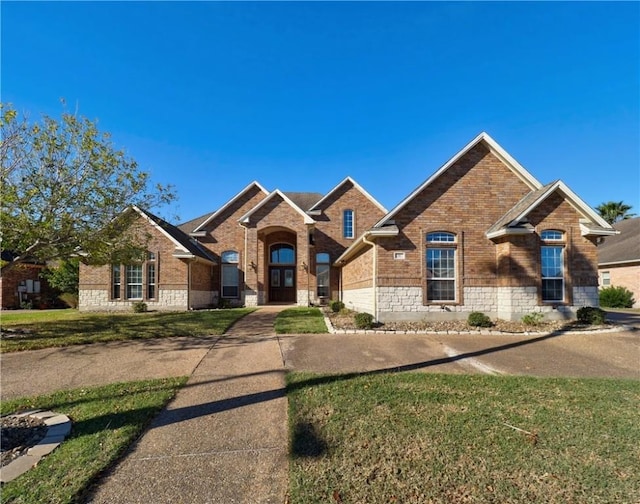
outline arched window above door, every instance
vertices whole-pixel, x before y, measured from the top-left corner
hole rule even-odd
[[[288,244],[275,244],[270,247],[270,264],[295,264],[295,250],[293,246]]]

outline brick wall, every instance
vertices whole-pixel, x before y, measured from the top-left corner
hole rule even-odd
[[[599,283],[600,287],[604,287],[602,279],[602,272],[608,271],[610,275],[610,286],[621,287],[625,287],[633,293],[635,302],[633,306],[635,308],[640,308],[640,264],[631,265],[609,266],[600,268],[599,274],[600,278]]]
[[[316,269],[315,258],[315,253],[329,253],[331,262],[335,261],[361,234],[372,228],[375,223],[381,219],[384,215],[380,208],[376,205],[355,186],[351,182],[347,181],[330,195],[321,205],[322,215],[313,217],[317,220],[314,232],[314,249],[312,253],[311,274],[311,291],[315,297],[316,285],[315,273]],[[343,212],[346,208],[354,210],[354,238],[350,239],[343,236]],[[340,272],[338,268],[331,268],[330,287],[331,298],[337,299],[340,282]]]
[[[188,309],[186,298],[182,293],[187,291],[188,271],[188,266],[186,262],[174,257],[175,244],[154,226],[140,216],[130,231],[148,239],[146,244],[147,250],[156,253],[157,299],[153,300],[144,299],[150,309]],[[80,268],[79,297],[79,310],[130,310],[131,300],[112,300],[111,295],[112,269],[111,265],[95,266],[88,266],[81,263]],[[146,268],[143,268],[143,282],[146,286]],[[121,287],[121,291],[124,298],[125,287],[123,274],[123,283]],[[202,289],[207,283],[206,279],[200,279]],[[170,291],[176,291],[175,295]]]

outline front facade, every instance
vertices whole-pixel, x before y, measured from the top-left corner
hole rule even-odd
[[[513,319],[536,310],[551,316],[571,317],[578,307],[598,304],[597,240],[616,232],[560,181],[543,186],[485,133],[478,136],[399,204],[390,213],[349,176],[326,194],[268,191],[254,181],[216,211],[180,225],[178,230],[207,256],[188,260],[175,254],[176,245],[162,232],[154,246],[161,266],[154,270],[154,295],[181,299],[175,303],[155,303],[158,309],[193,309],[207,307],[287,303],[305,306],[340,298],[348,308],[373,314],[378,321],[432,318],[466,318],[469,311],[481,311],[493,317]],[[127,306],[131,299],[126,294],[114,299],[114,272],[119,270],[113,265],[99,269],[84,267],[81,272],[80,309],[104,309]],[[92,291],[93,302],[83,290]],[[160,242],[170,240],[164,248]]]

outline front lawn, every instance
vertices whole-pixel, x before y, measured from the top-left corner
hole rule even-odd
[[[0,351],[6,352],[102,342],[181,336],[197,336],[218,335],[224,333],[233,323],[253,310],[249,308],[180,312],[161,312],[108,314],[79,312],[75,310],[66,310],[39,312],[2,313],[2,328],[3,336],[0,342]]]
[[[529,377],[470,376],[409,373],[334,377],[295,373],[288,376],[289,417],[291,438],[290,487],[290,504],[335,503],[633,503],[640,502],[640,443],[640,423],[637,415],[640,402],[640,382],[620,380],[541,379]]]
[[[319,334],[328,332],[321,309],[316,308],[297,307],[284,310],[277,315],[275,326],[276,334]]]
[[[67,415],[73,421],[71,435],[51,453],[40,461],[37,466],[14,480],[2,486],[2,502],[28,504],[55,503],[62,504],[82,501],[82,496],[97,475],[111,465],[140,434],[152,419],[187,381],[187,377],[181,377],[115,384],[106,386],[63,391],[48,395],[4,401],[1,405],[2,415],[22,410],[43,409]]]

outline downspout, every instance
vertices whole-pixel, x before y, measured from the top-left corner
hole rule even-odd
[[[243,263],[243,291],[242,296],[243,304],[246,304],[246,297],[245,299],[247,288],[247,267],[248,263],[247,260],[248,232],[248,228],[240,223],[239,224],[244,230],[244,240]]]
[[[188,276],[187,297],[187,304],[188,310],[192,310],[191,302],[192,270],[192,260],[188,260],[187,265],[188,263]]]
[[[367,235],[370,233],[365,233],[362,238],[363,242],[372,246],[373,248],[373,264],[372,271],[373,279],[372,277],[373,291],[373,301],[374,313],[375,321],[378,322],[378,313],[377,290],[377,248],[375,242],[367,240]]]

